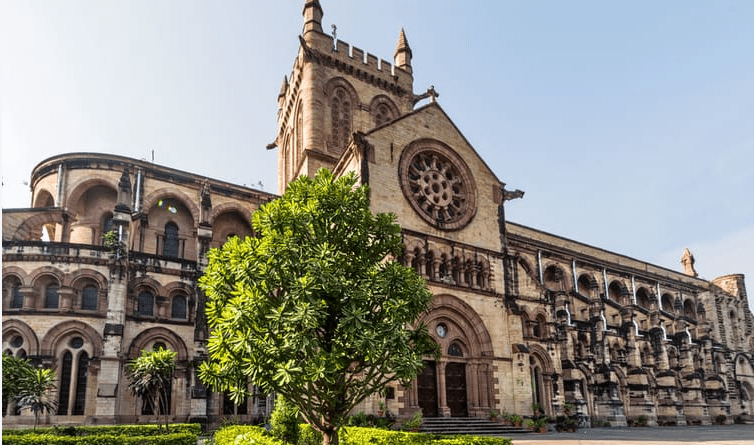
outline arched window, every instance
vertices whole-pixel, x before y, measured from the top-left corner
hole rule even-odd
[[[298,165],[298,161],[299,157],[303,150],[303,114],[302,105],[300,102],[299,105],[296,117],[295,142],[295,151],[293,159],[294,168]]]
[[[449,356],[458,357],[463,357],[463,352],[461,347],[459,343],[455,342],[454,342],[449,345],[448,350],[448,354]]]
[[[613,301],[617,302],[621,304],[626,304],[625,298],[626,294],[623,290],[623,286],[619,282],[615,281],[609,285],[608,292],[608,298]]]
[[[333,90],[330,98],[331,114],[332,140],[336,147],[341,149],[346,147],[349,141],[351,132],[351,108],[352,106],[350,98],[346,90],[342,87],[338,87]]]
[[[150,317],[154,315],[154,296],[150,292],[146,291],[142,291],[138,296],[137,301],[137,314],[140,316],[150,316]]]
[[[673,298],[672,296],[668,294],[664,294],[661,300],[662,310],[666,312],[671,314],[674,313]]]
[[[171,318],[176,319],[185,320],[187,317],[187,300],[185,296],[181,295],[178,295],[173,298],[172,302],[171,313]]]
[[[376,108],[374,112],[374,122],[375,126],[379,126],[392,120],[393,118],[392,112],[388,106],[388,105],[384,103],[380,103]]]
[[[23,296],[20,291],[21,282],[16,276],[9,276],[3,283],[3,301],[12,309],[19,309],[23,307]]]
[[[578,280],[578,290],[580,294],[590,298],[593,296],[592,287],[592,281],[588,275],[581,275]]]
[[[165,226],[164,232],[164,236],[163,255],[171,257],[179,257],[179,245],[178,234],[179,230],[177,225],[173,222],[168,222]]]
[[[543,338],[547,336],[546,327],[546,321],[544,316],[540,314],[536,318],[534,323],[532,332],[534,337],[539,338]]]
[[[85,407],[89,357],[86,351],[82,350],[84,343],[83,337],[75,336],[69,341],[68,346],[63,355],[60,372],[61,377],[58,395],[58,402],[57,415],[84,415]]]
[[[108,213],[103,217],[102,224],[102,236],[101,243],[104,244],[104,235],[115,229],[114,228],[113,217],[112,213]]]
[[[47,286],[45,290],[45,294],[44,307],[49,309],[50,308],[58,308],[59,304],[59,286],[52,284]]]
[[[543,274],[543,278],[545,287],[550,290],[557,291],[564,290],[563,281],[563,271],[559,267],[555,266],[548,266],[545,270]]]
[[[640,288],[637,292],[637,301],[638,305],[644,308],[649,309],[650,309],[650,298],[648,293],[645,288]]]
[[[81,300],[81,310],[97,310],[98,304],[98,288],[92,285],[87,285],[82,289]]]
[[[694,304],[692,300],[689,299],[684,302],[683,310],[684,308],[684,316],[690,319],[695,319],[696,317],[695,309]]]
[[[433,252],[429,251],[431,252],[427,252],[426,256],[425,267],[426,275],[428,279],[433,280],[434,278],[434,256]]]

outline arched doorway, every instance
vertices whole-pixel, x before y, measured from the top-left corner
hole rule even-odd
[[[444,295],[435,297],[432,310],[420,321],[427,325],[431,336],[441,350],[439,360],[427,359],[425,368],[417,377],[407,408],[421,408],[425,417],[487,417],[490,409],[494,404],[494,398],[492,380],[492,350],[490,337],[480,317],[467,304],[452,296]]]

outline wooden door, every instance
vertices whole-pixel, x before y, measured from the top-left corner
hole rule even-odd
[[[418,403],[423,412],[424,417],[438,417],[436,363],[433,361],[425,361],[425,368],[421,371],[417,377],[417,381]]]
[[[465,364],[463,363],[448,363],[446,366],[446,388],[447,404],[452,417],[468,417]]]

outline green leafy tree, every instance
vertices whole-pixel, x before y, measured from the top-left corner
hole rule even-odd
[[[169,431],[168,421],[169,411],[169,392],[172,387],[172,381],[174,376],[176,352],[160,347],[152,351],[142,350],[140,356],[130,361],[126,369],[129,380],[129,388],[134,396],[139,397],[151,407],[151,411],[159,416],[162,414],[166,431]]]
[[[32,378],[34,369],[27,359],[14,357],[4,352],[2,353],[2,399],[4,404],[8,403],[17,402],[19,397],[29,384]]]
[[[20,393],[18,397],[18,405],[22,408],[29,408],[35,416],[34,430],[37,427],[40,415],[46,413],[50,414],[57,409],[57,402],[52,396],[52,392],[55,388],[56,375],[51,369],[45,368],[34,368],[32,372]]]
[[[297,407],[304,420],[323,434],[323,444],[338,443],[337,432],[351,409],[371,394],[383,391],[390,382],[398,381],[407,385],[424,366],[422,358],[437,351],[424,325],[411,327],[427,309],[432,297],[423,278],[397,261],[403,250],[401,232],[393,214],[372,214],[369,207],[369,190],[367,186],[356,187],[356,176],[350,173],[338,179],[324,168],[313,178],[303,176],[291,183],[283,196],[263,206],[253,214],[253,225],[259,238],[231,239],[220,249],[209,252],[209,264],[199,284],[207,296],[206,312],[211,334],[208,344],[210,360],[201,365],[200,377],[215,390],[228,392],[236,402],[249,395],[248,384],[253,383],[267,392],[275,392]]]

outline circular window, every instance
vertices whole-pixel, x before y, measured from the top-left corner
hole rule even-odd
[[[454,230],[462,228],[472,219],[476,211],[475,187],[471,172],[463,160],[451,149],[438,141],[430,140],[419,140],[412,143],[402,152],[399,169],[399,174],[402,191],[420,217],[432,226],[445,230]]]
[[[23,337],[19,335],[15,335],[10,341],[10,345],[15,348],[21,347],[23,345],[24,341]]]
[[[445,324],[441,323],[436,326],[436,331],[437,335],[441,338],[445,338],[447,334],[447,327]]]
[[[69,342],[69,346],[74,349],[77,349],[82,347],[84,343],[84,342],[83,338],[79,337],[73,337]]]

